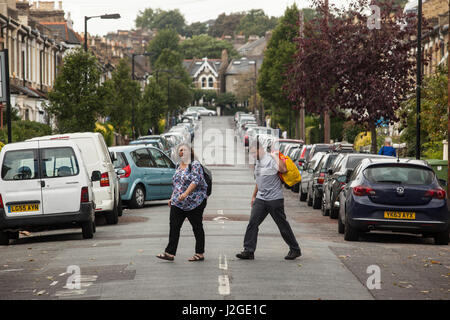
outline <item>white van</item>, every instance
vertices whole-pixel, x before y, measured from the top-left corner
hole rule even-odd
[[[32,141],[9,144],[3,147],[0,153],[0,164],[1,168],[0,183],[0,245],[9,245],[9,239],[18,239],[20,230],[32,231],[50,228],[81,227],[84,238],[92,238],[95,231],[95,220],[92,185],[91,180],[99,180],[101,175],[98,171],[90,178],[79,149],[75,143],[68,141]]]
[[[119,180],[115,172],[113,163],[114,159],[112,159],[103,137],[100,133],[85,132],[87,133],[76,133],[45,136],[31,139],[27,141],[49,141],[70,140],[77,144],[87,168],[90,177],[94,171],[101,171],[101,180],[93,183],[93,188],[95,203],[95,212],[104,214],[108,224],[118,224],[118,216],[122,216],[122,205],[119,188]]]

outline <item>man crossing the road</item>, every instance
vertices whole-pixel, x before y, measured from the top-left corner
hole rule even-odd
[[[256,249],[257,239],[260,224],[261,224],[269,213],[277,225],[284,240],[288,245],[290,249],[289,254],[284,258],[287,260],[293,260],[301,256],[301,250],[284,212],[284,199],[281,181],[278,173],[287,173],[286,165],[283,161],[279,161],[278,152],[273,152],[269,154],[261,144],[257,138],[255,143],[250,146],[251,155],[256,158],[255,173],[256,185],[252,197],[251,205],[252,209],[250,219],[244,239],[244,251],[236,255],[239,259],[254,259],[254,253]]]

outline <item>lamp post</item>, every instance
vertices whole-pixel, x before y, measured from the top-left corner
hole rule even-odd
[[[144,52],[144,53],[137,54],[139,53],[132,53],[132,72],[131,76],[133,81],[136,80],[135,75],[135,57],[138,56],[151,56],[155,54],[156,53],[150,52]],[[136,138],[135,121],[135,113],[134,100],[133,98],[132,105],[132,130],[133,140],[137,139]]]
[[[88,49],[87,38],[87,21],[93,18],[108,19],[119,19],[121,18],[120,14],[104,14],[106,15],[94,16],[89,16],[91,17],[85,16],[84,18],[85,28],[84,33],[85,31],[84,38],[84,49],[87,53]]]
[[[418,0],[418,24],[417,47],[417,67],[416,90],[416,101],[417,109],[416,114],[417,112],[416,119],[416,159],[421,159],[420,140],[421,140],[420,135],[421,128],[420,124],[421,102],[421,96],[422,74],[422,0]]]

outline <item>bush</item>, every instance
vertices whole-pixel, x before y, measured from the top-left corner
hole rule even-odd
[[[12,121],[12,138],[13,142],[19,142],[36,137],[51,135],[52,131],[51,127],[45,124],[40,123],[32,121],[25,121],[19,120],[21,121]],[[5,126],[4,129],[0,130],[0,141],[7,144],[8,138],[8,131]]]
[[[114,127],[110,124],[104,124],[96,123],[96,127],[94,131],[94,132],[98,132],[102,134],[108,147],[112,146],[114,142]]]

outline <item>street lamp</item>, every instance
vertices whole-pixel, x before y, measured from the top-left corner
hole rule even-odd
[[[133,81],[136,80],[135,73],[135,57],[138,56],[151,56],[155,54],[156,53],[150,52],[145,52],[143,53],[132,53],[132,72],[131,76]],[[132,105],[132,128],[133,140],[137,139],[136,138],[135,125],[135,115],[134,100],[133,98]]]
[[[119,19],[121,18],[120,14],[104,14],[106,15],[94,16],[89,16],[91,17],[85,16],[84,19],[85,24],[85,28],[84,33],[85,31],[84,38],[84,49],[87,53],[88,49],[87,40],[87,21],[93,18],[108,19]]]
[[[420,124],[421,102],[421,97],[422,75],[422,0],[418,0],[418,24],[417,47],[417,63],[416,96],[417,111],[416,122],[416,159],[421,159],[420,140],[420,131],[421,127]]]

